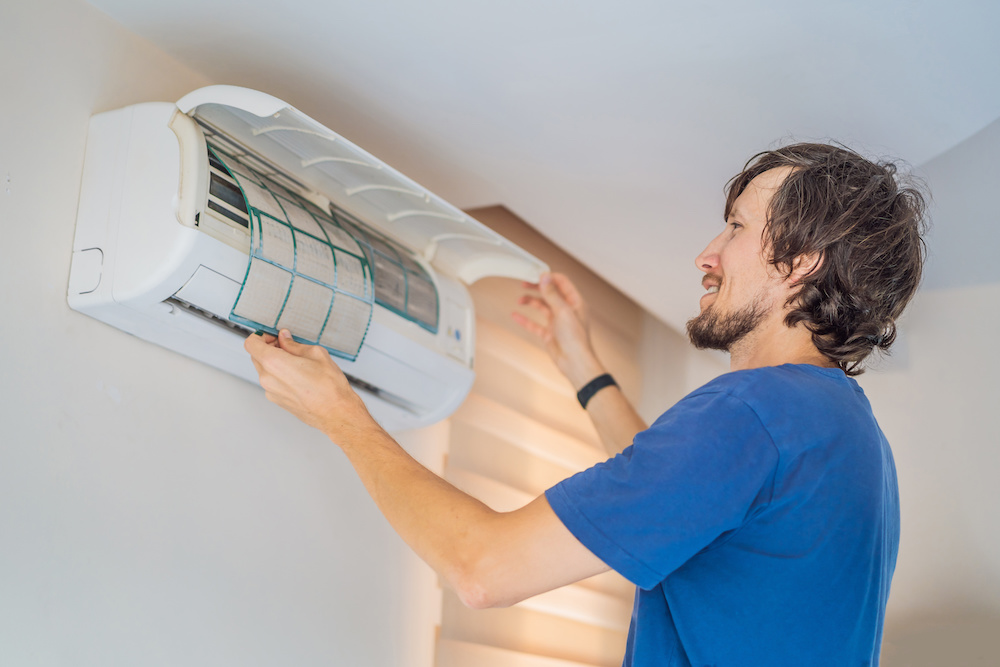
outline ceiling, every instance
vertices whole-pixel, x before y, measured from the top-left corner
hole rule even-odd
[[[1000,118],[1000,86],[995,85],[1000,53],[1000,3],[962,0],[947,3],[909,0],[828,2],[707,0],[700,2],[557,0],[422,0],[265,2],[261,0],[90,0],[91,4],[214,81],[252,87],[284,99],[464,209],[502,203],[670,325],[680,328],[695,311],[702,287],[692,259],[722,225],[723,184],[756,152],[789,140],[836,139],[869,154],[897,156],[918,167]]]

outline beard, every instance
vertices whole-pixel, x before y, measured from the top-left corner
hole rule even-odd
[[[766,315],[766,311],[758,299],[734,313],[718,314],[711,305],[698,315],[687,322],[686,327],[690,341],[697,349],[714,349],[729,352],[733,346],[757,328]]]

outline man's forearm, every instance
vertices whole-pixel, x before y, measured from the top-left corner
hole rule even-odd
[[[476,550],[485,546],[483,537],[474,535],[474,531],[489,531],[489,523],[498,514],[479,501],[455,488],[417,462],[384,431],[372,429],[359,434],[348,442],[338,442],[377,506],[396,531],[413,550],[460,593],[480,557]]]
[[[595,427],[604,447],[608,454],[612,456],[620,452],[631,444],[635,434],[649,427],[616,384],[599,389],[586,403],[586,411]],[[577,392],[593,379],[608,372],[591,349],[587,354],[580,354],[572,360],[573,364],[567,363],[561,369]]]
[[[555,515],[543,495],[517,511],[504,513],[496,512],[429,471],[407,454],[390,436],[380,429],[366,429],[339,444],[382,513],[405,542],[451,586],[466,605],[476,608],[509,605],[531,596],[607,570],[607,566],[580,544]]]
[[[599,435],[608,454],[612,456],[620,452],[631,444],[635,435],[648,427],[618,386],[609,386],[598,391],[587,403],[586,410]]]

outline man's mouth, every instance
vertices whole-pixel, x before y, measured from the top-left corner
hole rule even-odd
[[[715,276],[707,276],[702,279],[702,284],[706,292],[700,299],[700,305],[703,311],[707,306],[715,300],[709,297],[715,295],[720,291],[721,279]]]
[[[709,274],[703,277],[701,283],[703,287],[709,294],[713,294],[719,292],[722,281],[721,277]]]

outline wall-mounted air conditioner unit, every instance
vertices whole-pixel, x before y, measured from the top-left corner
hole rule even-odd
[[[463,401],[473,381],[474,315],[466,285],[488,275],[535,281],[546,265],[355,145],[280,100],[260,92],[228,86],[212,86],[192,92],[177,103],[141,104],[93,116],[90,123],[68,296],[70,306],[118,328],[251,381],[258,377],[242,346],[248,333],[289,328],[298,340],[326,346],[363,397],[373,415],[391,430],[419,427],[446,417]]]

